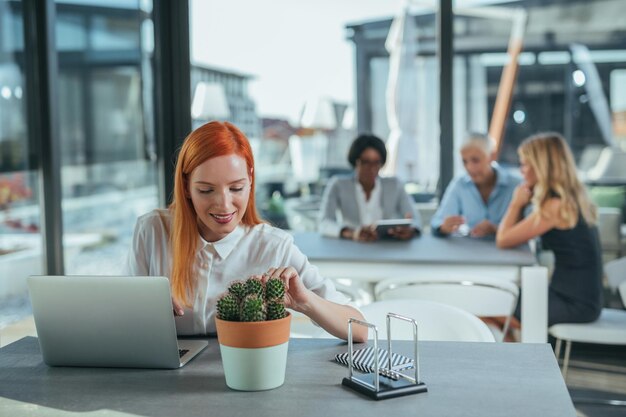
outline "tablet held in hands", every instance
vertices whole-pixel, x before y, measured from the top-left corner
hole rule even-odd
[[[390,231],[397,227],[412,227],[412,219],[383,219],[385,220],[380,220],[375,223],[376,229],[377,235],[378,233],[379,238],[391,237]]]

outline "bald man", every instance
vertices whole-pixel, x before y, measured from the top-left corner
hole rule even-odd
[[[432,231],[436,235],[443,236],[458,232],[476,237],[488,236],[496,233],[498,225],[505,213],[515,188],[520,183],[520,178],[502,169],[495,161],[495,143],[489,136],[481,134],[471,134],[464,141],[460,151],[466,173],[454,179],[447,188],[441,201],[440,205],[431,222]]]

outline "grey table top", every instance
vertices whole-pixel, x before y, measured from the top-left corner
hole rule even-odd
[[[63,411],[86,412],[104,409],[144,416],[304,416],[359,416],[398,415],[485,417],[494,416],[575,416],[575,411],[551,350],[548,344],[519,344],[432,342],[420,342],[421,374],[429,392],[375,402],[341,385],[342,378],[347,375],[347,368],[330,361],[337,354],[347,350],[347,343],[333,339],[290,339],[285,385],[274,390],[262,392],[239,392],[228,389],[225,383],[217,341],[211,338],[208,348],[180,370],[158,370],[90,368],[51,368],[43,364],[36,338],[29,337],[0,349],[0,397]],[[410,355],[410,342],[395,342],[393,350]],[[2,410],[11,413],[10,408],[0,406]]]
[[[478,265],[505,265],[530,266],[535,264],[535,258],[528,245],[524,245],[511,249],[496,249],[494,238],[446,237],[436,237],[430,234],[426,234],[408,241],[394,241],[388,240],[371,243],[364,243],[326,237],[314,232],[297,232],[293,235],[296,246],[313,262],[318,261],[419,263]]]

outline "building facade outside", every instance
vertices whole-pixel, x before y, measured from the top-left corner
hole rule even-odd
[[[198,64],[192,64],[191,73],[191,78],[192,94],[197,91],[198,82],[216,83],[222,86],[229,109],[229,114],[226,119],[240,128],[248,138],[260,138],[262,135],[262,130],[261,121],[256,112],[256,106],[254,101],[250,96],[248,90],[248,83],[254,77],[251,75],[239,73]],[[200,124],[210,120],[195,119],[194,124]]]
[[[626,13],[626,2],[615,0],[582,1],[542,0],[524,0],[496,5],[508,9],[523,8],[529,15],[517,79],[499,161],[508,164],[517,164],[516,149],[522,139],[533,133],[548,130],[564,133],[578,159],[586,147],[596,145],[606,146],[601,125],[606,120],[614,120],[611,128],[616,144],[626,147],[622,119],[625,105],[622,98],[626,87],[623,73],[626,68],[626,29],[622,18]],[[467,16],[460,11],[454,18],[454,107],[455,171],[462,169],[457,150],[462,138],[470,131],[487,132],[503,67],[507,60],[506,50],[511,28],[511,21]],[[382,137],[389,136],[385,95],[389,72],[389,55],[384,45],[392,19],[350,24],[346,27],[348,39],[354,43],[358,124],[358,131],[370,131]],[[418,33],[416,58],[419,109],[414,118],[425,154],[415,155],[419,163],[433,165],[427,170],[436,174],[424,180],[432,187],[437,181],[439,148],[438,61],[436,54],[436,14],[426,12],[413,17]],[[597,73],[597,79],[592,79],[588,66],[575,52],[577,44],[589,50],[592,71]],[[608,107],[603,110],[596,102],[606,100]]]

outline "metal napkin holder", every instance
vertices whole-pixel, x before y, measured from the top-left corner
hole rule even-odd
[[[418,348],[418,331],[417,322],[413,319],[389,312],[386,317],[388,361],[386,367],[381,367],[379,362],[378,347],[378,329],[376,325],[352,318],[348,322],[349,376],[342,379],[342,385],[346,386],[375,400],[379,400],[420,393],[427,392],[427,387],[420,379]],[[414,378],[398,370],[394,369],[392,365],[391,330],[391,318],[397,319],[411,323],[413,327],[414,359]],[[374,333],[374,353],[375,363],[374,372],[358,375],[354,374],[352,327],[354,323],[373,329]]]

